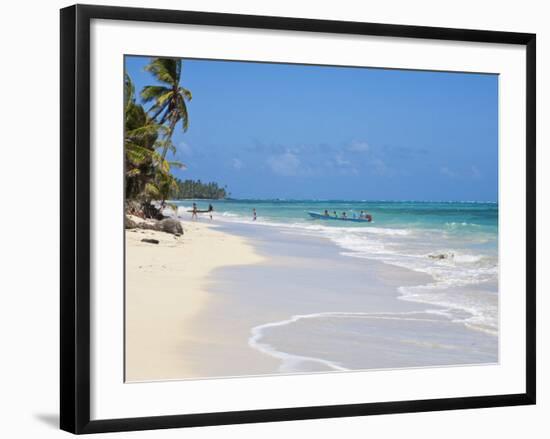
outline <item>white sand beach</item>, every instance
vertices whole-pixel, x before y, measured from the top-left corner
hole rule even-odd
[[[209,295],[205,287],[209,275],[215,268],[240,264],[255,264],[262,260],[242,238],[219,231],[206,222],[182,222],[185,234],[179,237],[166,233],[149,230],[133,229],[126,231],[126,294],[125,298],[126,326],[126,381],[140,381],[174,379],[195,376],[201,372],[190,370],[186,344],[198,337],[191,324],[193,318],[208,303]],[[143,238],[158,239],[159,245],[142,242]]]

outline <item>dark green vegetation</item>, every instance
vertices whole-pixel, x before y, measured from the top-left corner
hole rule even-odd
[[[177,189],[172,191],[170,197],[172,199],[226,199],[229,195],[226,189],[218,186],[216,182],[203,183],[199,180],[196,181],[188,179],[184,181],[176,178]]]
[[[152,58],[145,68],[161,85],[150,85],[143,87],[140,93],[141,100],[151,106],[146,110],[141,104],[136,102],[136,94],[134,85],[129,75],[125,74],[124,94],[125,116],[124,146],[125,152],[125,190],[127,210],[132,213],[148,217],[159,216],[160,212],[152,205],[153,200],[163,202],[169,198],[224,198],[227,192],[215,183],[204,183],[187,180],[183,182],[175,177],[172,172],[174,168],[185,169],[185,165],[177,161],[166,160],[168,151],[175,153],[177,149],[171,141],[178,123],[184,132],[189,128],[189,118],[187,104],[192,98],[191,92],[180,85],[182,70],[182,60],[173,58]]]

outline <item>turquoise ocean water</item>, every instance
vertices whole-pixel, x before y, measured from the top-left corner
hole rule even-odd
[[[210,203],[214,208],[214,220],[226,223],[238,223],[277,228],[285,232],[320,237],[331,240],[341,249],[340,253],[346,257],[373,259],[429,275],[431,280],[425,284],[412,287],[399,288],[400,299],[433,305],[443,314],[453,321],[464,324],[473,329],[494,335],[498,334],[498,203],[464,202],[360,201],[276,200],[195,200],[199,209],[206,209]],[[306,212],[311,211],[322,213],[326,209],[330,212],[336,211],[340,217],[343,211],[350,217],[364,210],[373,216],[372,223],[357,223],[342,221],[313,220]],[[178,207],[177,215],[188,220],[191,214],[187,212],[194,200],[171,201]],[[257,210],[257,221],[252,220],[252,208]]]

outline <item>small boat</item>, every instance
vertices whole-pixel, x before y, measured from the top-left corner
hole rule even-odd
[[[369,218],[361,218],[345,217],[347,218],[340,217],[336,217],[328,215],[321,214],[316,212],[308,212],[308,213],[313,219],[330,220],[344,221],[351,222],[368,223],[372,221],[372,218],[369,214]]]

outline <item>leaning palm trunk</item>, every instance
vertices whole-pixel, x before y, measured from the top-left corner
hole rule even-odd
[[[168,131],[166,135],[166,140],[161,156],[163,161],[165,159],[169,148],[171,143],[171,140],[177,120],[176,121],[175,119],[171,121]]]

